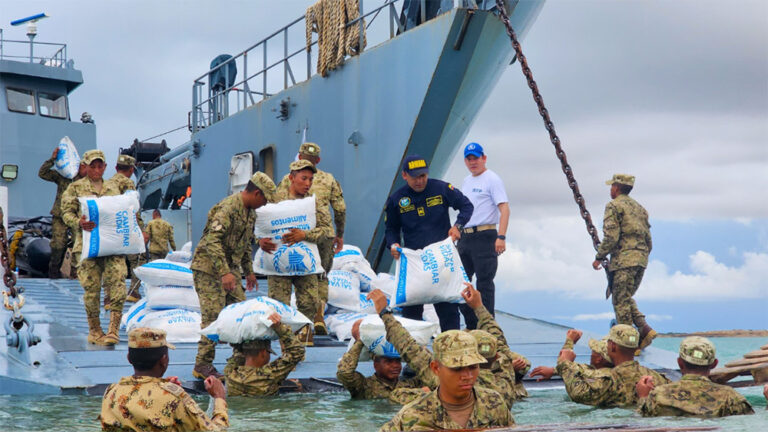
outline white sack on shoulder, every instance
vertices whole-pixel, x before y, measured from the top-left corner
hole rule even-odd
[[[81,206],[81,214],[86,216],[87,221],[96,222],[96,227],[91,231],[82,230],[83,241],[82,259],[116,255],[125,255],[142,253],[146,251],[143,235],[136,219],[136,214],[139,210],[138,192],[134,191],[128,191],[121,195],[100,197],[86,197],[78,198]]]
[[[154,310],[147,306],[147,299],[142,299],[129,309],[127,313],[123,316],[121,326],[128,332],[134,328],[143,327],[149,327],[158,328],[166,331],[167,335],[167,340],[172,343],[193,342],[199,341],[200,335],[201,317],[200,313],[183,309]]]
[[[161,259],[152,261],[133,270],[135,275],[147,285],[160,286],[165,285],[194,286],[193,273],[190,267],[191,263],[177,262]]]
[[[399,249],[401,256],[396,262],[396,292],[390,299],[390,307],[447,302],[457,303],[462,302],[461,292],[464,287],[462,282],[469,282],[456,248],[450,237],[442,241],[431,244],[422,249],[416,250],[405,248]]]
[[[68,136],[64,136],[60,141],[58,145],[58,149],[53,169],[63,176],[69,179],[74,179],[78,173],[81,159],[75,146]]]
[[[149,284],[144,284],[148,308],[157,309],[184,309],[199,312],[200,308],[199,298],[195,289],[193,286],[170,285],[163,285],[157,286]]]
[[[367,313],[353,312],[344,313],[326,316],[324,319],[330,333],[336,336],[339,341],[347,340],[351,338],[351,330],[354,322],[367,316]]]
[[[370,352],[376,355],[389,355],[397,352],[393,345],[386,340],[386,331],[384,323],[378,315],[374,314],[369,314],[363,320],[360,326],[360,339]],[[431,338],[439,333],[439,324],[409,319],[398,316],[394,316],[412,336],[418,344],[425,346],[429,344]]]
[[[311,325],[311,321],[295,309],[269,297],[257,297],[252,299],[230,305],[221,310],[216,321],[200,331],[200,333],[215,342],[221,341],[231,343],[241,343],[245,341],[262,339],[273,340],[278,338],[277,334],[270,328],[272,323],[267,317],[276,311],[281,317],[281,322],[289,326],[294,333],[306,325]]]

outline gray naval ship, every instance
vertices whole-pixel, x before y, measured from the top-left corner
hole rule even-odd
[[[441,177],[462,142],[479,109],[505,69],[514,62],[514,53],[494,1],[454,1],[392,0],[374,8],[361,0],[359,17],[346,24],[361,29],[357,55],[346,57],[342,65],[324,75],[312,73],[318,50],[316,38],[310,48],[290,49],[289,31],[305,27],[303,16],[235,55],[220,55],[206,72],[191,80],[192,101],[188,117],[190,140],[170,150],[165,142],[136,142],[121,151],[139,159],[137,181],[144,210],[159,208],[176,226],[177,243],[200,238],[208,209],[223,197],[244,187],[252,172],[261,170],[279,181],[303,141],[318,142],[323,148],[322,168],[334,174],[343,186],[348,207],[345,243],[360,246],[375,269],[387,271],[391,266],[383,242],[383,207],[386,197],[403,183],[398,173],[404,155],[418,153],[430,162],[431,176]],[[95,147],[95,126],[85,114],[80,121],[71,121],[66,98],[84,81],[66,54],[66,45],[36,43],[32,34],[29,41],[0,40],[0,150],[0,206],[6,210],[5,227],[18,221],[29,231],[30,221],[44,223],[54,197],[54,186],[37,178],[36,170],[62,136],[70,136],[81,152]],[[133,372],[126,360],[126,336],[116,347],[97,347],[86,343],[87,328],[80,285],[73,279],[20,278],[25,303],[21,309],[0,311],[6,343],[0,343],[0,394],[102,394],[106,385]],[[528,357],[534,365],[553,365],[568,327],[498,311],[496,316],[514,350]],[[334,378],[337,363],[347,344],[319,335],[291,376],[299,381],[286,383],[282,391],[342,391]],[[179,376],[188,388],[200,387],[191,375],[197,344],[177,344],[167,374]],[[512,27],[521,37],[532,26],[543,2],[505,0]],[[658,369],[676,369],[674,353],[650,347],[643,353],[642,363]],[[219,345],[215,365],[221,370],[230,347]],[[587,335],[576,346],[576,354],[588,356]],[[360,364],[360,372],[372,374],[372,364]],[[277,59],[266,47],[283,47]],[[45,252],[45,236],[41,234],[37,247]],[[22,245],[17,256],[33,249]],[[11,45],[20,50],[16,55],[9,54]],[[248,293],[248,297],[266,294],[262,291]],[[43,47],[54,51],[44,56]],[[530,388],[543,385],[530,381]],[[545,385],[563,385],[555,380]]]

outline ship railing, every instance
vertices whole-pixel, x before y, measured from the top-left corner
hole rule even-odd
[[[10,40],[4,38],[2,29],[0,29],[0,60],[9,60],[43,64],[46,66],[63,68],[67,66],[67,45],[59,43],[26,41],[22,40]]]
[[[256,43],[222,63],[212,68],[194,80],[192,92],[192,109],[189,115],[189,130],[195,132],[262,101],[281,91],[297,84],[297,76],[301,72],[307,81],[313,74],[313,66],[317,61],[317,49],[311,49],[317,46],[317,36],[314,34],[309,50],[306,44],[306,21],[303,15]],[[386,0],[365,13],[364,4],[370,5],[374,0],[359,0],[359,17],[346,23],[348,28],[355,25],[360,27],[360,47],[364,47],[363,38],[367,38],[368,46],[375,46],[371,43],[374,38],[381,41],[391,39],[405,31],[405,25],[401,22],[399,9],[396,5],[404,0]],[[210,78],[217,71],[228,72],[229,67],[235,67],[237,74],[242,74],[243,79],[232,83],[227,82],[225,86],[211,87]],[[442,10],[465,6],[469,0],[440,0]],[[426,21],[426,4],[428,0],[421,0],[421,22]],[[382,11],[389,15],[387,21],[376,20]],[[285,113],[277,112],[276,117],[285,119]],[[289,43],[289,34],[294,35],[292,39],[293,44]],[[301,37],[294,36],[299,30]],[[377,25],[372,27],[375,21]]]

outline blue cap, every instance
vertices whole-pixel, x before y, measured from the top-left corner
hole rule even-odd
[[[478,157],[480,157],[484,156],[484,151],[482,146],[478,143],[472,142],[467,145],[464,150],[464,156],[465,158],[471,155]]]
[[[416,177],[429,172],[427,163],[425,159],[420,156],[416,155],[410,155],[405,158],[403,165],[403,171],[407,174],[411,176]]]

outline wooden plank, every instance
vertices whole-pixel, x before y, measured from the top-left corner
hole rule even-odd
[[[724,365],[725,368],[736,367],[747,365],[757,364],[761,363],[768,362],[768,352],[766,352],[765,356],[752,358],[745,358],[733,361],[730,362]]]
[[[710,373],[710,376],[724,375],[729,374],[748,372],[765,368],[768,368],[768,362],[761,363],[752,365],[747,365],[736,367],[731,368],[729,367],[713,369]]]
[[[768,350],[764,350],[760,349],[762,350],[756,350],[751,352],[744,355],[744,358],[753,358],[762,357],[768,355]]]
[[[768,350],[768,344],[761,346],[761,350]]]

